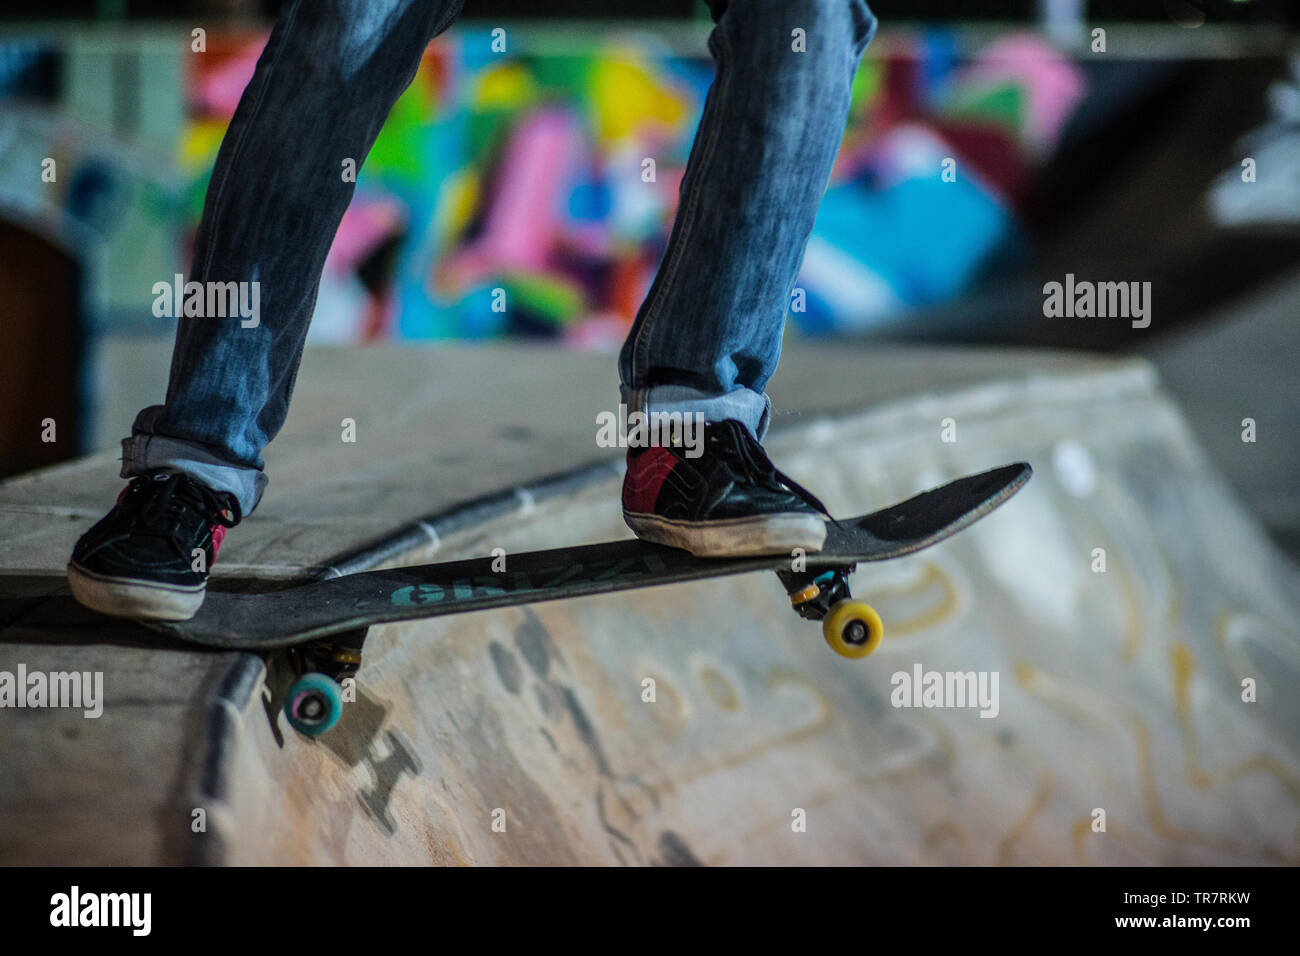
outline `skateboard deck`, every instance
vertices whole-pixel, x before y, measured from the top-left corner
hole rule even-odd
[[[209,591],[197,616],[183,622],[145,622],[147,626],[185,642],[212,647],[267,650],[315,641],[381,624],[765,570],[789,573],[792,555],[698,558],[684,551],[632,539],[589,545],[506,555],[505,570],[495,570],[493,557],[369,571],[257,594]],[[1032,473],[1028,463],[1019,463],[964,477],[884,509],[829,525],[824,549],[805,556],[810,581],[820,572],[907,555],[940,542],[991,512],[1025,484]]]

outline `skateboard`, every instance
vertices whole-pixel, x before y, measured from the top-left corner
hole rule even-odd
[[[797,615],[821,623],[824,639],[836,653],[848,658],[864,658],[880,645],[884,631],[880,617],[870,606],[852,600],[848,577],[858,564],[896,558],[927,548],[966,528],[1005,502],[1029,480],[1033,469],[1025,462],[963,477],[871,514],[829,522],[823,550],[804,554],[701,558],[679,550],[634,539],[508,555],[505,559],[489,557],[370,571],[259,593],[209,591],[197,615],[184,622],[143,622],[150,628],[191,644],[265,652],[286,648],[297,676],[283,704],[289,723],[304,734],[320,734],[334,726],[342,712],[341,682],[358,672],[365,635],[372,625],[760,571],[776,571]]]

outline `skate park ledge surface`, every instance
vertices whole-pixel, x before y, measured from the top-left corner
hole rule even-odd
[[[836,658],[766,573],[374,628],[340,726],[317,739],[296,734],[277,709],[286,671],[280,658],[174,647],[129,622],[101,618],[71,603],[60,575],[73,541],[110,504],[120,485],[112,451],[0,483],[0,672],[102,674],[102,714],[67,708],[0,708],[0,864],[425,864],[1294,864],[1300,857],[1300,725],[1297,575],[1214,471],[1148,364],[1041,352],[790,348],[773,383],[772,459],[839,513],[861,513],[958,476],[1015,460],[1030,460],[1037,474],[1016,499],[968,531],[918,555],[858,570],[853,586],[886,619],[885,645],[863,662]],[[308,351],[289,424],[266,454],[272,482],[259,510],[232,533],[215,570],[213,587],[260,587],[361,569],[626,537],[618,506],[621,453],[594,447],[596,414],[616,404],[608,357],[515,347]],[[898,674],[978,674],[996,693],[980,707],[900,706]],[[339,441],[342,419],[356,421],[356,442]]]

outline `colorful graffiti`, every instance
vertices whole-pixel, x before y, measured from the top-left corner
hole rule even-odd
[[[589,53],[494,55],[487,35],[459,28],[429,47],[414,82],[394,107],[358,178],[358,188],[327,261],[312,335],[316,341],[409,340],[541,335],[588,347],[611,347],[621,341],[651,280],[671,227],[680,179],[713,70],[709,58],[678,56],[643,36],[597,43]],[[851,122],[800,275],[792,324],[806,333],[868,329],[959,295],[1017,247],[1020,215],[1034,175],[1084,91],[1080,73],[1038,38],[1009,34],[968,62],[961,62],[947,34],[935,31],[864,61],[855,83]],[[215,38],[192,81],[194,114],[184,137],[182,163],[192,178],[187,210],[194,226],[218,144],[264,42],[264,36]],[[656,161],[653,179],[642,175],[646,156]]]

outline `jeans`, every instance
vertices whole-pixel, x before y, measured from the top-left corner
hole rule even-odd
[[[262,453],[285,420],[327,252],[355,187],[339,175],[343,158],[364,159],[393,103],[413,79],[424,49],[459,13],[464,0],[293,0],[282,10],[219,150],[195,243],[190,282],[260,284],[260,321],[249,328],[237,318],[180,318],[165,403],[141,410],[123,444],[122,477],[170,467],[236,497],[243,515],[253,512],[267,484]],[[739,419],[760,439],[769,424],[770,404],[763,390],[777,364],[788,300],[846,122],[852,78],[877,23],[862,0],[710,0],[715,23],[708,45],[717,67],[682,182],[679,208],[662,263],[619,356],[620,395],[631,409],[656,412],[702,412],[708,420]]]

